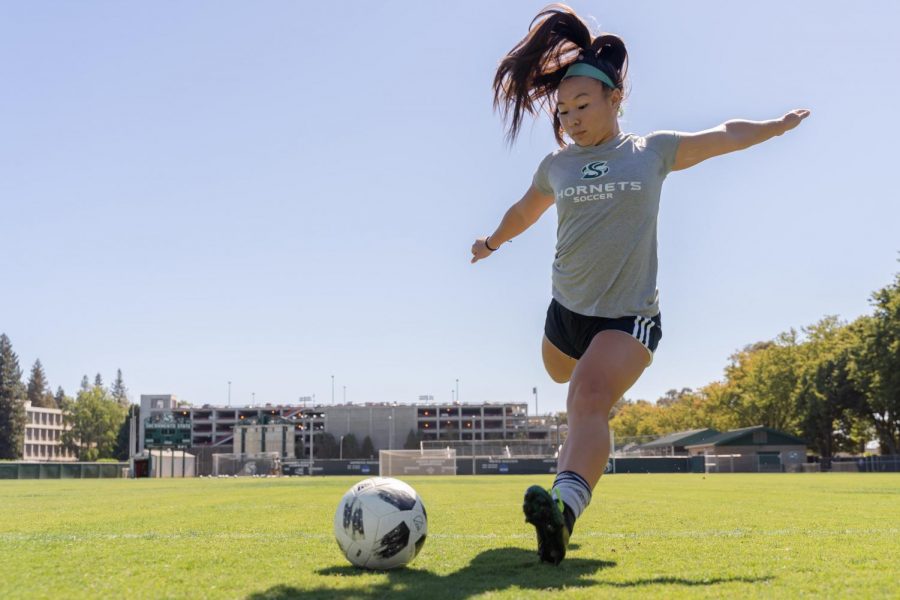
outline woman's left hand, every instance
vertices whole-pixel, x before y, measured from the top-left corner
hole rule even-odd
[[[786,132],[796,127],[803,120],[811,114],[810,110],[806,109],[796,109],[785,114],[781,119],[784,127],[783,131]]]

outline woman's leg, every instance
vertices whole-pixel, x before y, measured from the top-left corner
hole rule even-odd
[[[555,346],[545,335],[542,341],[542,357],[545,368],[550,377],[557,383],[565,383],[569,381],[578,361],[564,353]]]
[[[559,455],[556,480],[550,493],[538,486],[532,486],[526,492],[523,507],[527,521],[536,527],[538,542],[538,553],[542,561],[557,564],[565,557],[568,541],[576,519],[590,502],[592,491],[605,468],[609,453],[609,436],[608,415],[613,405],[637,380],[649,363],[649,353],[641,343],[625,332],[608,330],[596,334],[584,355],[577,361],[572,372],[567,401],[568,417],[568,437]]]
[[[596,335],[573,371],[567,398],[568,436],[559,455],[557,472],[572,471],[584,478],[592,490],[605,469],[609,454],[609,429],[608,416],[613,406],[638,379],[649,363],[649,353],[643,345],[627,333],[615,330],[606,330]]]

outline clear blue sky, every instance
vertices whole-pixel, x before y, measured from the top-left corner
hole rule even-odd
[[[134,400],[142,393],[173,393],[194,404],[223,403],[231,379],[233,404],[291,402],[308,395],[330,403],[332,374],[340,402],[346,385],[348,401],[415,401],[421,393],[449,402],[458,377],[461,401],[530,401],[537,385],[541,411],[564,408],[566,386],[554,384],[543,370],[539,352],[555,238],[555,210],[487,261],[469,265],[470,242],[488,233],[528,186],[538,161],[555,146],[546,118],[526,127],[517,146],[506,148],[501,121],[492,113],[490,85],[498,60],[523,34],[543,2],[216,2],[187,3],[5,2],[0,7],[0,330],[10,336],[24,372],[40,357],[52,384],[75,393],[82,375],[101,372],[108,383],[120,367]],[[578,2],[571,5],[599,29],[620,34],[629,46],[631,88],[621,129],[641,134],[657,129],[701,130],[731,118],[772,119],[793,108],[810,108],[813,115],[791,134],[670,176],[664,188],[659,227],[660,289],[665,334],[653,365],[627,396],[654,400],[669,388],[698,387],[721,377],[729,355],[745,345],[834,314],[848,320],[870,311],[868,297],[900,268],[900,203],[897,191],[899,6],[893,2]]]

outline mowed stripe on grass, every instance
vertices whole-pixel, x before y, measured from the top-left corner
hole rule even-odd
[[[0,597],[275,598],[489,597],[494,598],[539,597],[551,589],[568,597],[638,597],[657,593],[669,597],[795,597],[806,594],[822,597],[900,597],[900,474],[723,474],[719,475],[617,475],[605,477],[596,489],[593,503],[576,526],[568,559],[558,568],[537,563],[532,532],[521,515],[521,494],[530,483],[552,484],[552,477],[498,476],[407,478],[425,500],[429,518],[429,536],[422,553],[408,568],[386,573],[359,571],[345,563],[330,531],[337,503],[356,478],[6,481],[0,483]]]

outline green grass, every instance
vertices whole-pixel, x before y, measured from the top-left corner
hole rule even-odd
[[[809,597],[853,598],[900,597],[900,474],[722,475],[619,475],[603,478],[587,511],[577,525],[569,556],[559,568],[537,563],[532,532],[521,515],[521,495],[529,483],[551,484],[551,477],[500,476],[408,478],[426,502],[430,534],[420,556],[408,568],[390,572],[364,572],[348,566],[330,533],[336,504],[356,478],[0,481],[0,598],[396,598],[507,598],[560,596],[589,598],[650,597],[784,598]]]

